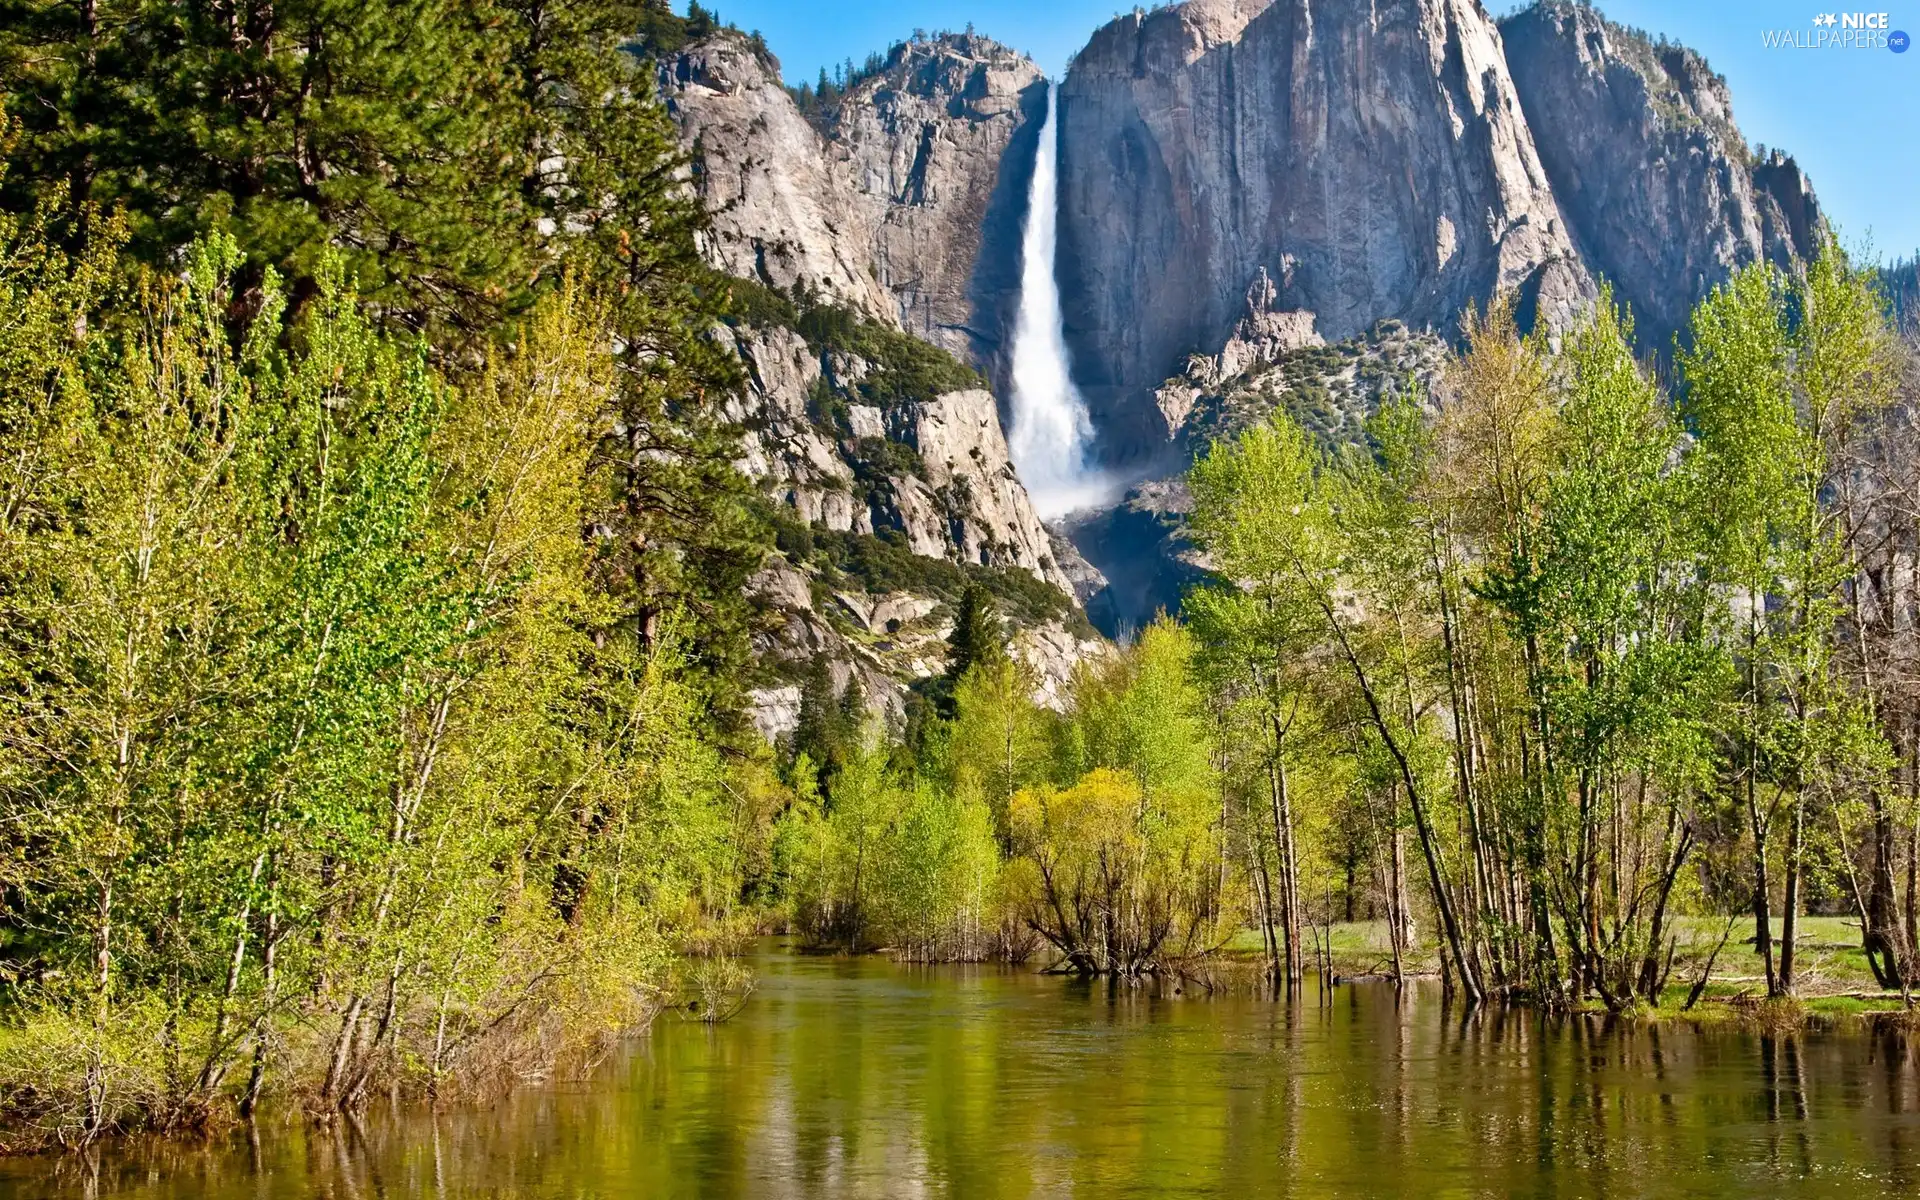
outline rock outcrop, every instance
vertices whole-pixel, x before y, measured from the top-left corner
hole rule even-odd
[[[895,45],[882,71],[852,87],[826,119],[828,155],[845,170],[868,207],[874,229],[869,257],[880,284],[894,296],[902,328],[992,371],[1003,358],[1019,282],[1019,237],[1038,128],[1045,109],[1045,81],[1028,57],[986,38],[967,33]]]
[[[1134,486],[1112,508],[1070,516],[1067,527],[1076,546],[1100,569],[1107,584],[1085,602],[1089,619],[1108,635],[1122,639],[1146,625],[1160,612],[1177,613],[1187,590],[1206,579],[1205,564],[1187,536],[1186,522],[1193,501],[1182,476],[1144,481]]]
[[[755,721],[770,738],[790,731],[798,716],[795,673],[817,660],[827,664],[836,693],[856,679],[870,706],[897,722],[904,714],[908,686],[941,671],[955,601],[970,578],[1010,593],[1013,651],[1035,667],[1036,700],[1059,705],[1077,661],[1100,647],[1076,605],[1107,585],[1074,548],[1040,521],[1012,466],[991,393],[975,386],[876,402],[867,382],[886,377],[888,365],[853,352],[812,345],[795,328],[741,326],[727,332],[748,374],[748,386],[728,415],[743,429],[740,466],[785,513],[791,532],[750,586],[772,618],[757,642],[761,661],[783,676],[755,691]],[[910,342],[903,333],[881,338],[868,331],[868,342],[883,349]]]
[[[1158,391],[1174,436],[1180,470],[1216,441],[1228,440],[1282,411],[1329,451],[1363,443],[1367,420],[1391,394],[1431,395],[1446,358],[1447,345],[1432,332],[1411,330],[1398,320],[1380,321],[1364,335],[1325,345],[1297,319],[1267,324],[1249,316],[1219,356],[1191,356],[1185,370]],[[1158,610],[1177,611],[1186,590],[1204,579],[1207,565],[1185,534],[1191,499],[1181,473],[1138,483],[1110,510],[1076,515],[1069,523],[1074,542],[1106,581],[1106,586],[1083,599],[1090,620],[1114,636],[1145,624]],[[1258,311],[1258,291],[1248,299]]]
[[[896,535],[914,554],[961,563],[1022,569],[1071,597],[1076,584],[1012,466],[991,393],[975,387],[882,407],[843,400],[844,426],[819,412],[818,391],[864,375],[870,365],[851,355],[822,353],[789,328],[738,330],[734,347],[749,371],[750,388],[731,415],[744,427],[741,467],[802,521],[836,532]]]
[[[1476,0],[1192,0],[1176,7],[1119,18],[1095,33],[1062,84],[1061,272],[1069,339],[1107,456],[1122,461],[1154,457],[1165,448],[1170,431],[1152,393],[1192,353],[1213,353],[1241,321],[1248,287],[1265,271],[1276,311],[1311,311],[1320,335],[1334,341],[1362,332],[1382,316],[1448,329],[1463,306],[1499,290],[1518,290],[1548,321],[1565,321],[1591,293],[1508,74],[1500,33]]]
[[[778,68],[737,35],[721,34],[688,47],[658,65],[659,86],[693,162],[693,183],[712,217],[705,248],[709,260],[726,272],[784,290],[809,289],[875,319],[894,321],[895,304],[873,278],[869,252],[876,233],[870,207],[847,202],[853,186],[828,158],[821,138],[801,115],[780,80]]]
[[[911,683],[941,671],[954,600],[969,577],[997,581],[1012,620],[1012,652],[1035,667],[1038,700],[1060,705],[1075,662],[1102,647],[1076,606],[1107,583],[1068,542],[1041,522],[1011,464],[995,398],[965,368],[905,352],[903,329],[962,359],[995,368],[1017,300],[1019,230],[1044,84],[1028,59],[981,37],[951,36],[902,44],[816,124],[804,118],[772,62],[738,34],[723,32],[664,58],[657,78],[693,163],[692,182],[713,215],[705,251],[716,268],[771,290],[753,319],[727,331],[750,381],[730,415],[743,428],[741,467],[792,520],[794,541],[772,556],[751,585],[770,615],[759,639],[760,658],[781,676],[755,691],[755,721],[769,738],[791,731],[799,716],[798,670],[825,662],[837,693],[856,680],[871,706],[898,721]],[[810,342],[799,331],[804,313],[819,303],[852,311],[855,321],[826,323],[872,352]],[[1022,585],[1006,572],[1023,572],[1039,583]]]
[[[896,726],[904,720],[909,685],[941,673],[953,616],[950,606],[908,591],[870,593],[856,589],[816,590],[816,579],[777,554],[751,583],[757,594],[772,603],[777,623],[757,637],[757,649],[765,656],[794,666],[820,660],[826,667],[835,695],[855,683],[874,711]],[[1022,625],[1013,632],[1009,653],[1033,670],[1035,702],[1058,711],[1066,707],[1073,670],[1081,661],[1110,652],[1112,645],[1064,621],[1044,621]],[[796,682],[775,681],[752,690],[750,719],[768,741],[793,733],[800,720],[803,688]]]
[[[1590,271],[1612,283],[1617,298],[1632,307],[1643,345],[1662,350],[1684,326],[1692,306],[1739,267],[1762,258],[1783,265],[1813,254],[1824,228],[1817,203],[1796,163],[1779,153],[1756,157],[1734,122],[1729,88],[1694,51],[1615,25],[1584,4],[1545,0],[1500,23],[1513,81],[1555,194]]]

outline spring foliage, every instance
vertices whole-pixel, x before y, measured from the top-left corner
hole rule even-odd
[[[26,5],[0,39],[7,106],[0,210],[0,948],[8,1025],[0,1037],[0,1102],[15,1145],[86,1141],[119,1127],[198,1125],[282,1091],[324,1114],[358,1108],[373,1089],[472,1090],[542,1070],[648,1016],[674,995],[683,954],[731,946],[753,764],[733,768],[749,613],[740,586],[762,551],[718,406],[738,375],[709,337],[722,304],[694,248],[701,210],[680,185],[672,127],[623,43],[640,8],[586,3],[480,9],[249,5],[224,16],[136,5]]]
[[[1254,730],[1272,804],[1249,844],[1274,973],[1297,978],[1301,921],[1331,921],[1331,867],[1343,865],[1349,911],[1358,867],[1388,908],[1399,972],[1413,919],[1404,858],[1413,851],[1449,979],[1475,1000],[1498,994],[1617,1008],[1660,1003],[1676,960],[1682,909],[1750,912],[1771,992],[1795,990],[1796,919],[1821,873],[1825,903],[1854,910],[1885,985],[1914,978],[1914,921],[1895,913],[1893,826],[1916,821],[1896,763],[1913,745],[1900,638],[1916,596],[1880,564],[1912,543],[1904,451],[1890,440],[1912,403],[1900,395],[1901,355],[1872,282],[1832,244],[1793,276],[1761,264],[1743,270],[1699,305],[1671,394],[1633,357],[1630,320],[1606,294],[1555,350],[1516,333],[1507,303],[1475,315],[1431,405],[1392,400],[1371,420],[1365,449],[1325,455],[1284,414],[1215,448],[1194,468],[1195,532],[1228,581],[1197,594],[1189,610],[1216,666],[1216,695]],[[1785,912],[1776,959],[1768,914]],[[1304,770],[1332,787],[1288,787]],[[1319,905],[1300,873],[1323,873]]]
[[[373,1078],[398,1072],[433,1088],[464,1070],[488,1037],[581,1006],[603,1023],[632,1020],[656,1002],[683,917],[726,894],[717,750],[701,732],[703,706],[671,627],[647,647],[602,636],[617,614],[591,587],[583,529],[611,371],[603,309],[571,286],[538,305],[507,346],[456,387],[429,369],[420,346],[370,326],[340,267],[323,262],[305,316],[285,322],[274,277],[235,348],[225,321],[240,257],[229,238],[198,242],[180,282],[149,282],[125,331],[8,378],[9,496],[0,535],[8,672],[1,710],[10,962],[29,1029],[10,1044],[12,1078],[36,1081],[15,1103],[63,1136],[86,1136],[137,1108],[167,1120],[192,1120],[225,1091],[250,1104],[271,1069],[290,1068],[323,1105],[353,1106]],[[45,246],[15,244],[28,283],[52,270]],[[86,307],[47,315],[65,341]]]
[[[1431,397],[1397,391],[1367,423],[1365,444],[1329,451],[1283,409],[1211,447],[1192,469],[1192,530],[1216,573],[1172,621],[1078,670],[1064,713],[1040,710],[982,595],[960,598],[945,675],[922,687],[932,710],[884,757],[870,728],[842,750],[788,825],[791,918],[806,938],[837,947],[886,946],[915,957],[973,957],[1038,947],[1065,970],[1123,976],[1186,971],[1250,923],[1275,984],[1297,986],[1311,957],[1328,971],[1334,921],[1385,918],[1385,969],[1400,976],[1438,960],[1453,987],[1475,1001],[1497,996],[1622,1009],[1668,1002],[1681,963],[1696,999],[1718,951],[1692,943],[1690,917],[1746,912],[1773,993],[1799,988],[1797,916],[1814,906],[1856,914],[1869,963],[1884,986],[1911,986],[1920,957],[1913,879],[1911,584],[1911,394],[1875,283],[1832,244],[1795,275],[1762,264],[1739,273],[1701,304],[1669,386],[1634,356],[1631,318],[1606,294],[1557,344],[1519,334],[1506,301],[1467,317],[1463,343]]]

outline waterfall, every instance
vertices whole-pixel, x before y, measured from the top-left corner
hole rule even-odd
[[[1023,261],[1020,298],[1013,344],[1010,455],[1041,516],[1056,517],[1101,500],[1108,485],[1088,462],[1093,432],[1085,402],[1073,384],[1064,336],[1055,267],[1058,192],[1057,177],[1058,142],[1056,89],[1049,82],[1046,115],[1039,135],[1022,244]]]

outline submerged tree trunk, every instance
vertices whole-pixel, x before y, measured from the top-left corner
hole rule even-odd
[[[1405,963],[1411,952],[1414,929],[1410,914],[1405,865],[1405,834],[1399,825],[1398,784],[1390,790],[1392,821],[1389,830],[1388,910],[1395,982],[1403,982],[1406,972]]]
[[[1795,965],[1803,858],[1805,800],[1797,791],[1792,801],[1786,849],[1782,931],[1776,995],[1793,996],[1796,986]]]
[[[1907,798],[1909,812],[1913,814],[1909,822],[1904,905],[1905,925],[1903,987],[1911,986],[1920,974],[1920,730],[1909,725],[1907,763]]]
[[[1283,759],[1285,730],[1277,716],[1273,720],[1275,754],[1269,765],[1270,796],[1278,857],[1280,895],[1279,916],[1286,985],[1290,996],[1300,983],[1303,973],[1297,865],[1288,777]]]
[[[1457,970],[1469,1004],[1478,1005],[1484,998],[1483,988],[1473,972],[1462,942],[1460,927],[1430,821],[1413,766],[1397,738],[1366,669],[1360,661],[1331,602],[1323,596],[1319,600],[1322,612],[1358,684],[1374,727],[1394,760],[1408,795],[1447,949]]]
[[[1261,919],[1261,928],[1269,978],[1277,984],[1280,976],[1281,963],[1272,896],[1272,881],[1265,853],[1253,831],[1250,827],[1247,834],[1249,857]]]

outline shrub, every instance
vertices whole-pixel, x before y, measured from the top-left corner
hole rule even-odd
[[[858,439],[851,448],[856,476],[867,482],[878,482],[884,479],[895,479],[909,475],[926,479],[925,463],[917,451],[909,445],[884,438],[868,436]]]
[[[863,402],[881,407],[930,400],[943,393],[986,386],[982,376],[946,352],[905,333],[863,319],[851,310],[830,303],[806,306],[794,327],[820,354],[839,353],[856,356],[870,364],[867,376],[853,387]]]
[[[758,328],[796,328],[800,319],[800,310],[788,296],[755,280],[735,277],[721,277],[716,286],[725,296],[728,323],[736,328],[743,325]]]

